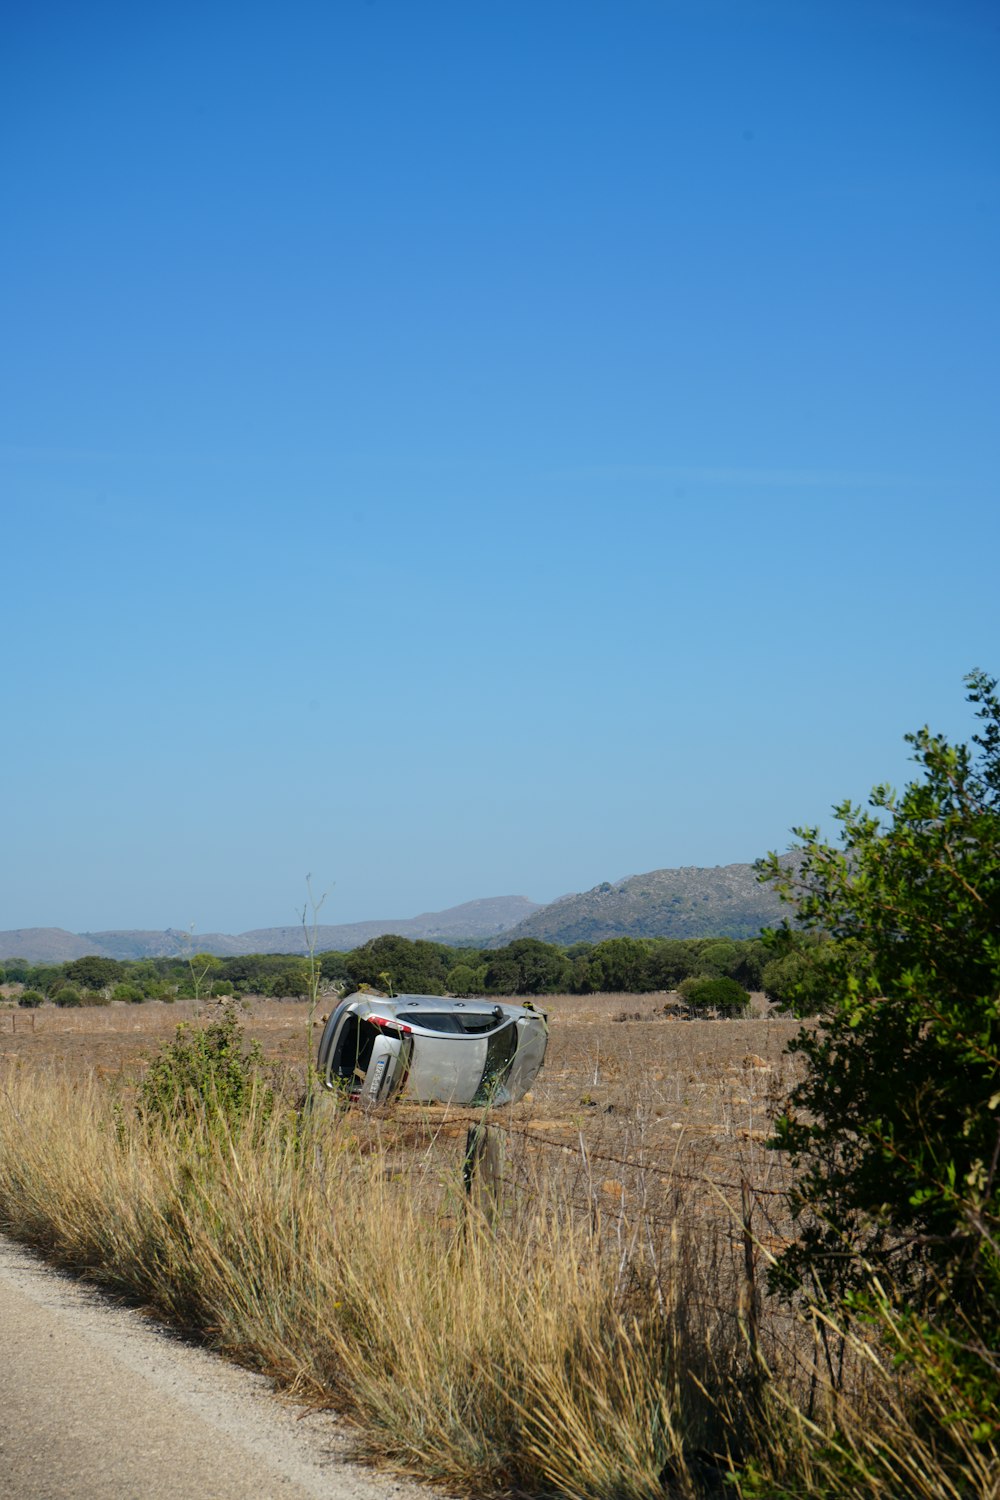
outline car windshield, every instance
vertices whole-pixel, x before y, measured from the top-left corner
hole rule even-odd
[[[398,1020],[405,1024],[452,1035],[477,1035],[493,1031],[503,1020],[503,1011],[477,1012],[435,1012],[414,1011],[399,1013]]]

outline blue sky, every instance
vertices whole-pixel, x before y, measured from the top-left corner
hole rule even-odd
[[[877,781],[907,776],[904,732],[923,723],[968,737],[961,676],[976,665],[1000,673],[997,571],[1000,204],[1000,14],[992,4],[550,0],[338,0],[332,4],[41,5],[9,14],[0,70],[3,209],[0,409],[4,719],[0,926],[253,928],[293,919],[311,871],[331,922],[412,913],[514,891],[541,900],[652,867],[750,860]]]

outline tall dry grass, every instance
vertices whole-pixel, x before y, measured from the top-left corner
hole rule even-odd
[[[493,1220],[465,1202],[457,1153],[427,1152],[422,1169],[398,1172],[375,1123],[344,1115],[304,1122],[280,1110],[239,1132],[213,1126],[149,1131],[122,1110],[105,1087],[16,1071],[6,1079],[0,1104],[0,1228],[69,1267],[156,1309],[179,1326],[309,1398],[336,1404],[355,1421],[361,1447],[382,1461],[478,1494],[504,1490],[586,1497],[662,1495],[665,1472],[682,1495],[700,1488],[688,1456],[714,1442],[711,1385],[733,1385],[747,1357],[735,1334],[727,1345],[686,1318],[681,1341],[662,1315],[663,1290],[638,1263],[624,1279],[619,1261],[601,1252],[591,1226],[541,1191],[524,1214]],[[682,1279],[694,1266],[678,1259],[670,1295],[683,1302]],[[704,1374],[702,1390],[688,1378],[695,1367]]]
[[[915,1426],[912,1382],[892,1364],[891,1334],[877,1345],[853,1333],[854,1389],[807,1394],[801,1325],[790,1332],[766,1304],[751,1317],[752,1291],[739,1277],[739,1234],[723,1215],[685,1217],[657,1237],[639,1217],[581,1215],[537,1162],[530,1181],[520,1175],[516,1200],[488,1213],[466,1200],[461,1181],[461,1144],[426,1127],[426,1146],[401,1158],[397,1138],[381,1121],[344,1113],[304,1119],[281,1107],[231,1130],[211,1114],[177,1128],[151,1129],[105,1085],[13,1068],[0,1081],[0,1228],[63,1264],[159,1311],[173,1323],[307,1398],[339,1407],[355,1424],[360,1449],[379,1461],[479,1496],[500,1492],[606,1500],[718,1494],[955,1497],[996,1495],[994,1455],[971,1442],[966,1464],[940,1461],[948,1394],[928,1388],[941,1409],[923,1429]]]

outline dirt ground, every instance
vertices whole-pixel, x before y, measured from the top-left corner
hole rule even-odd
[[[755,997],[754,1017],[743,1020],[678,1020],[665,1015],[666,995],[549,996],[542,1003],[549,1016],[550,1038],[546,1062],[531,1094],[515,1107],[499,1112],[515,1158],[518,1150],[561,1163],[591,1198],[638,1191],[636,1173],[660,1185],[695,1179],[718,1179],[728,1188],[744,1177],[769,1192],[780,1187],[781,1161],[764,1147],[772,1114],[792,1086],[794,1060],[784,1052],[799,1023],[770,1013],[762,997]],[[202,1023],[217,1011],[216,1004],[146,1002],[69,1010],[45,1005],[36,1011],[0,1007],[0,1064],[60,1069],[75,1077],[93,1073],[106,1080],[136,1081],[160,1045],[172,1039],[179,1023]],[[290,1091],[301,1085],[306,1063],[308,1007],[301,1002],[246,1000],[239,1011],[247,1036],[258,1039],[269,1062],[276,1064]],[[471,1113],[464,1111],[399,1109],[396,1125],[412,1142],[429,1131],[452,1139],[465,1134]]]

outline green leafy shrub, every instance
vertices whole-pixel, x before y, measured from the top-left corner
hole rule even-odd
[[[81,991],[75,985],[64,985],[55,992],[54,1003],[60,1007],[79,1007],[82,1003]]]
[[[142,988],[135,984],[126,982],[115,985],[111,993],[111,999],[116,1002],[125,1003],[141,1003],[145,998]]]
[[[768,951],[773,955],[763,968],[762,986],[768,998],[778,1004],[780,1010],[805,1018],[821,1014],[828,1009],[830,995],[836,993],[851,953],[855,955],[857,972],[863,972],[866,948],[856,940],[845,939],[837,944],[827,937],[814,933],[799,934],[786,927],[766,934]]]
[[[150,1000],[157,1000],[167,1003],[174,1003],[177,997],[177,985],[167,980],[152,980],[144,982],[142,987],[146,998]]]
[[[273,1108],[273,1094],[264,1077],[262,1052],[257,1041],[247,1047],[234,1007],[228,1006],[204,1028],[181,1024],[177,1029],[174,1041],[165,1045],[151,1063],[140,1088],[137,1101],[138,1114],[146,1123],[164,1126],[178,1126],[202,1116],[237,1131],[250,1119],[263,1125]]]
[[[44,997],[41,992],[36,989],[25,989],[18,998],[18,1005],[25,1008],[37,1008],[43,1003]]]
[[[693,976],[681,982],[677,990],[691,1007],[699,1011],[714,1009],[725,1015],[738,1015],[746,1012],[750,1005],[750,994],[734,980],[724,977]]]
[[[841,826],[840,848],[831,846],[812,827],[794,830],[803,843],[801,863],[790,871],[772,854],[761,870],[794,905],[800,923],[830,940],[821,946],[827,1004],[817,1024],[804,1028],[792,1044],[805,1068],[777,1125],[776,1141],[796,1170],[797,1239],[781,1255],[773,1279],[789,1296],[804,1290],[844,1308],[848,1298],[892,1287],[894,1301],[926,1318],[957,1356],[964,1351],[996,1368],[1000,1331],[1000,745],[1000,706],[994,680],[975,672],[966,681],[982,727],[969,745],[952,745],[926,728],[906,737],[921,775],[899,794],[882,784],[870,793],[869,811],[846,802],[834,810]]]
[[[103,1007],[110,1004],[110,996],[104,989],[84,989],[80,995],[80,1005],[86,1007]]]
[[[267,992],[271,997],[278,999],[304,998],[308,995],[310,979],[307,962],[299,960],[273,977]]]

